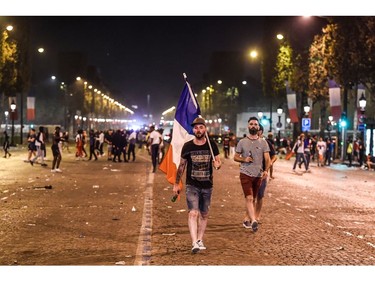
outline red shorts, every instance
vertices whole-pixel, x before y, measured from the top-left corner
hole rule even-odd
[[[261,183],[262,178],[260,177],[253,177],[240,173],[240,181],[242,186],[243,192],[245,198],[250,195],[254,198],[258,193]]]

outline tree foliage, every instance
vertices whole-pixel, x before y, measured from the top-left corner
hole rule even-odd
[[[285,82],[290,81],[293,71],[293,52],[291,47],[288,42],[283,42],[280,46],[278,54],[275,68],[276,74],[273,80],[273,91],[279,95],[285,95],[286,89]]]
[[[17,79],[18,74],[16,66],[18,61],[17,56],[17,45],[15,41],[9,36],[8,31],[3,31],[1,35],[0,52],[0,92],[5,94],[5,96],[11,96],[15,93],[16,89]]]

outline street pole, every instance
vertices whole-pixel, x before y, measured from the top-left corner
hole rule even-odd
[[[11,113],[12,122],[11,133],[11,142],[10,146],[14,146],[14,109]]]
[[[13,99],[12,102],[10,106],[11,108],[11,115],[12,121],[11,138],[11,144],[9,145],[14,146],[15,146],[14,143],[14,125],[15,113],[16,105]]]
[[[23,126],[24,128],[23,123],[23,91],[21,91],[20,98],[20,143],[22,146],[23,142]]]
[[[269,132],[272,132],[272,100],[271,98],[270,107],[270,116],[269,121],[270,125]]]
[[[9,111],[5,111],[4,115],[5,114],[6,125],[5,129],[6,133],[8,129],[8,121]]]

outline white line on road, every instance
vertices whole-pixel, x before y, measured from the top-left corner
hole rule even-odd
[[[148,174],[147,180],[147,184],[145,190],[144,205],[143,210],[142,223],[140,231],[140,235],[138,241],[136,256],[134,263],[134,265],[149,265],[151,257],[151,245],[152,223],[153,191],[154,173],[150,171]]]

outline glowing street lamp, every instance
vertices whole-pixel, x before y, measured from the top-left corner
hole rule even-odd
[[[10,106],[11,108],[11,115],[12,121],[11,138],[11,144],[9,145],[14,146],[14,125],[15,113],[16,105],[13,99],[12,102]]]
[[[257,58],[258,56],[258,52],[256,50],[252,50],[251,52],[250,50],[249,56],[253,59]]]
[[[280,106],[277,110],[278,118],[277,128],[278,132],[278,137],[279,141],[281,137],[281,129],[282,125],[281,120],[281,116],[283,112],[283,110]]]
[[[276,37],[278,40],[283,40],[284,38],[285,37],[281,34],[277,34]]]
[[[365,97],[363,93],[362,94],[362,95],[360,99],[359,98],[359,103],[360,109],[362,114],[364,114],[366,105],[367,102]]]
[[[309,115],[308,114],[310,111],[310,106],[309,105],[305,105],[304,108],[305,115]]]
[[[8,121],[9,111],[5,111],[4,114],[5,114],[6,124],[5,130],[7,131],[8,127]]]

